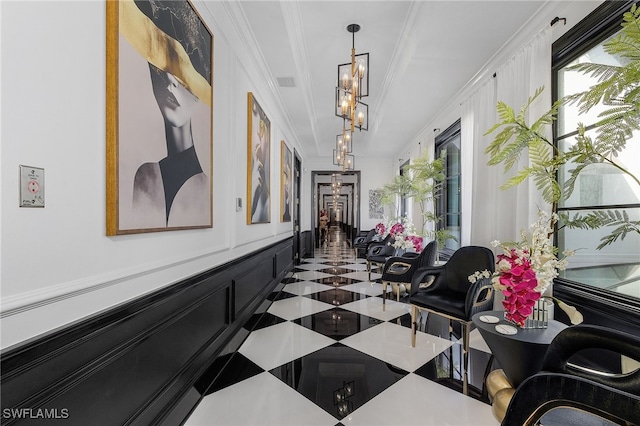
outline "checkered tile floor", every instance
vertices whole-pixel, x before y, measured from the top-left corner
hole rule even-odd
[[[476,329],[472,333],[470,360],[470,397],[461,393],[461,367],[462,349],[457,335],[448,333],[448,324],[436,317],[430,320],[428,332],[418,332],[416,348],[411,348],[410,306],[392,297],[386,301],[386,310],[382,308],[382,286],[377,280],[381,275],[373,273],[369,282],[364,259],[356,259],[341,233],[334,232],[328,247],[317,249],[313,258],[307,258],[284,279],[258,313],[244,327],[244,340],[237,351],[220,357],[212,368],[214,380],[201,380],[200,389],[205,395],[185,425],[304,425],[323,426],[346,425],[496,425],[483,386],[485,376],[495,366],[489,350]],[[225,365],[221,374],[217,374],[221,365]]]

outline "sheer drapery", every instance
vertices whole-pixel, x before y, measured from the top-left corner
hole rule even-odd
[[[538,208],[550,210],[550,206],[544,203],[533,182],[526,181],[519,185],[503,191],[499,187],[522,167],[528,165],[528,158],[523,156],[518,164],[506,175],[502,166],[487,166],[488,157],[484,151],[497,133],[483,136],[490,127],[497,122],[496,103],[502,101],[518,111],[538,87],[545,87],[544,91],[530,108],[527,119],[529,124],[551,107],[551,29],[546,27],[497,71],[495,78],[485,84],[468,99],[462,103],[462,121],[461,125],[462,141],[462,165],[473,165],[464,169],[463,178],[466,185],[462,186],[463,229],[462,244],[489,246],[492,240],[511,241],[519,239],[520,232],[536,220]],[[550,141],[550,128],[547,136]]]
[[[491,79],[462,104],[461,127],[461,164],[466,165],[473,165],[473,167],[463,167],[461,187],[461,208],[462,216],[461,231],[461,246],[476,244],[488,247],[490,242],[495,238],[495,228],[493,222],[493,202],[499,191],[499,171],[494,167],[487,166],[487,158],[484,151],[490,140],[490,136],[483,135],[496,121],[495,79]]]

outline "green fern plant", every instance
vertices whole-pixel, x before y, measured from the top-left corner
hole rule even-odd
[[[430,240],[438,240],[439,247],[443,247],[448,239],[458,240],[455,236],[445,229],[430,231],[425,230],[427,223],[439,223],[442,219],[432,210],[428,209],[429,204],[439,198],[443,187],[443,182],[446,177],[443,157],[431,161],[427,153],[413,160],[413,163],[405,167],[406,174],[395,176],[393,180],[383,186],[381,198],[383,205],[388,206],[396,213],[395,218],[400,216],[398,201],[403,197],[410,198],[417,204],[420,210],[422,220],[418,233]]]
[[[577,178],[584,169],[593,164],[604,164],[615,168],[629,176],[640,186],[640,180],[616,161],[618,155],[626,146],[627,140],[632,137],[633,132],[640,129],[640,8],[635,4],[624,14],[621,33],[604,44],[605,51],[623,58],[627,63],[623,66],[583,63],[568,68],[597,78],[598,82],[586,91],[566,97],[554,103],[551,108],[530,126],[525,119],[528,109],[543,89],[539,88],[518,113],[503,102],[498,102],[497,109],[500,121],[484,134],[489,134],[501,129],[485,151],[490,157],[488,164],[493,165],[503,164],[505,172],[514,167],[522,155],[528,155],[530,165],[519,170],[500,189],[506,189],[519,184],[528,179],[533,179],[544,200],[552,205],[552,210],[556,212],[559,201],[567,199],[573,192]],[[585,113],[595,106],[603,104],[609,107],[599,114],[594,138],[588,136],[584,125],[580,123],[574,145],[565,151],[560,151],[544,135],[545,128],[551,125],[556,118],[560,107],[565,104],[576,104],[580,113]],[[632,233],[640,233],[640,221],[632,221],[625,211],[599,211],[584,215],[578,213],[571,218],[562,214],[562,226],[584,229],[595,229],[606,226],[615,226],[609,234],[602,237],[598,250]],[[569,165],[574,167],[568,171],[569,177],[562,186],[558,183],[557,173],[560,168]]]
[[[401,175],[396,175],[392,181],[383,186],[381,196],[381,202],[384,206],[388,206],[391,211],[395,212],[394,217],[400,217],[400,210],[398,202],[402,197],[406,197],[410,190],[411,183],[407,176]]]
[[[427,207],[440,197],[443,187],[443,182],[446,178],[445,171],[445,160],[444,155],[431,161],[427,152],[421,156],[415,159],[412,164],[405,167],[408,172],[410,185],[410,190],[408,194],[418,206],[420,210],[422,221],[420,228],[420,234],[430,240],[436,240],[440,248],[444,247],[447,240],[451,239],[457,241],[457,238],[446,229],[426,230],[426,223],[432,223],[437,226],[442,219],[436,214],[435,209],[431,210]]]

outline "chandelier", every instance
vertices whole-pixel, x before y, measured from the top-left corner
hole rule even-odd
[[[336,136],[336,147],[334,151],[334,164],[340,166],[345,170],[353,170],[355,165],[355,158],[352,154],[352,137],[356,128],[361,131],[368,130],[368,105],[362,102],[362,98],[369,95],[369,53],[356,54],[355,45],[355,33],[361,29],[358,24],[349,24],[346,30],[352,34],[351,62],[338,65],[338,83],[336,90],[335,115],[343,119],[342,133]]]
[[[331,184],[333,200],[334,206],[337,206],[338,201],[339,197],[341,194],[341,189],[343,181],[342,180],[337,178],[336,174],[332,174],[331,180]]]

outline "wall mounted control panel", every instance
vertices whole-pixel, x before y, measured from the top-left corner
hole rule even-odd
[[[20,194],[19,207],[45,207],[45,202],[44,169],[30,166],[20,165]]]

